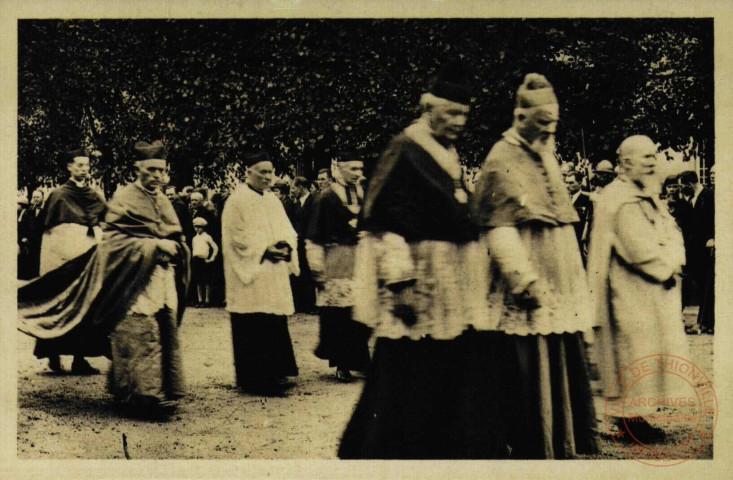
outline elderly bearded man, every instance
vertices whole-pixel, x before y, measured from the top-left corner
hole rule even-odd
[[[105,342],[108,336],[111,349],[112,366],[109,376],[109,385],[117,404],[143,414],[170,412],[183,394],[178,328],[185,306],[185,295],[189,274],[189,255],[177,216],[170,202],[160,189],[167,164],[165,147],[158,140],[152,144],[140,141],[135,144],[136,181],[121,188],[109,202],[104,224],[103,241],[86,254],[18,290],[18,301],[22,331],[39,338],[57,338],[75,342]]]
[[[225,276],[227,309],[231,315],[232,336],[237,387],[247,392],[266,395],[281,395],[285,386],[284,377],[297,375],[298,371],[287,323],[287,316],[295,313],[289,278],[290,273],[298,275],[297,235],[286,214],[281,201],[269,190],[274,174],[273,165],[267,153],[247,154],[244,159],[247,170],[246,182],[235,189],[225,204],[222,216],[222,249]]]
[[[492,265],[490,296],[491,317],[508,345],[512,345],[519,358],[507,357],[507,368],[516,368],[510,385],[497,386],[497,391],[514,399],[513,409],[504,413],[511,424],[512,458],[572,458],[577,454],[596,453],[599,449],[595,416],[586,364],[582,332],[592,331],[592,317],[585,274],[573,225],[579,218],[572,204],[554,152],[554,136],[559,117],[559,105],[551,85],[543,75],[528,74],[518,90],[513,125],[493,147],[484,163],[474,197],[473,209],[476,220],[486,229]]]
[[[635,135],[623,141],[617,152],[621,169],[620,175],[599,194],[595,204],[595,219],[592,230],[588,265],[589,279],[595,302],[597,321],[601,328],[600,345],[603,379],[610,387],[624,366],[648,355],[673,354],[687,359],[687,344],[683,326],[680,283],[680,276],[685,260],[684,242],[680,229],[659,196],[662,181],[657,174],[657,145],[646,136]],[[653,375],[634,385],[628,395],[629,399],[644,397],[665,398],[679,395],[668,375]],[[620,429],[627,430],[644,443],[664,439],[663,431],[637,419],[628,421],[616,416],[615,421]],[[629,417],[656,412],[629,409],[625,410]],[[630,375],[619,380],[627,385],[635,384]]]

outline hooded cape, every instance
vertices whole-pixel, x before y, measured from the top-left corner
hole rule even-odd
[[[121,189],[110,202],[105,219],[103,242],[79,257],[18,289],[19,330],[40,339],[57,339],[64,342],[86,342],[104,338],[124,316],[138,295],[143,290],[159,259],[157,244],[159,239],[169,239],[178,242],[178,253],[171,261],[176,270],[176,284],[178,295],[178,322],[180,323],[185,307],[186,292],[190,277],[189,268],[190,253],[181,236],[181,227],[171,203],[161,192],[151,193],[136,184],[129,184]]]

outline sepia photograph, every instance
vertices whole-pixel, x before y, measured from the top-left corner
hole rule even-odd
[[[13,436],[3,457],[34,466],[38,460],[62,461],[72,469],[93,460],[236,460],[236,470],[197,469],[201,478],[253,478],[279,460],[329,460],[311,468],[308,478],[356,478],[346,470],[383,467],[353,460],[433,461],[478,460],[490,471],[508,464],[523,467],[618,469],[643,477],[720,462],[719,408],[725,412],[721,367],[727,344],[716,343],[716,299],[721,271],[716,246],[728,232],[716,227],[716,156],[731,162],[720,146],[721,103],[717,96],[720,20],[709,14],[635,16],[496,14],[457,15],[298,15],[301,2],[273,2],[267,15],[94,15],[16,16],[13,159],[5,159],[7,206],[17,197],[17,212],[4,241],[12,318],[7,318],[5,347],[14,360],[3,381],[15,406],[6,407]],[[200,478],[192,471],[171,477],[142,468],[135,478]],[[292,465],[270,478],[294,478],[307,474]],[[371,472],[377,478],[403,478],[406,470]],[[113,466],[103,478],[129,478]]]

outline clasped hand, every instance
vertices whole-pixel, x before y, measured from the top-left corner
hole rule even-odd
[[[268,247],[263,256],[263,261],[268,260],[274,263],[277,263],[281,261],[289,261],[291,258],[292,247],[285,242],[282,241]]]
[[[169,263],[172,258],[177,255],[178,251],[178,245],[175,241],[164,239],[159,240],[157,245],[159,254],[159,258],[161,263],[165,264]]]

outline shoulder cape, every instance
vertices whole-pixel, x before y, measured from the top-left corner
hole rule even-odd
[[[90,187],[78,187],[73,181],[69,180],[52,191],[48,198],[44,207],[45,218],[44,223],[46,229],[64,223],[75,223],[90,226],[94,226],[99,224],[105,211],[105,203],[99,194]]]
[[[112,330],[122,318],[145,286],[158,260],[157,241],[162,238],[178,241],[178,254],[172,261],[176,269],[176,282],[178,293],[178,322],[182,318],[190,275],[189,270],[190,253],[180,234],[180,226],[170,203],[164,196],[158,199],[162,204],[160,217],[150,216],[153,204],[136,185],[127,185],[117,193],[110,203],[110,209],[106,217],[104,240],[83,255],[40,277],[18,289],[19,330],[37,338],[46,339],[59,338],[80,339],[102,338]],[[172,219],[165,212],[169,209],[174,214]]]

